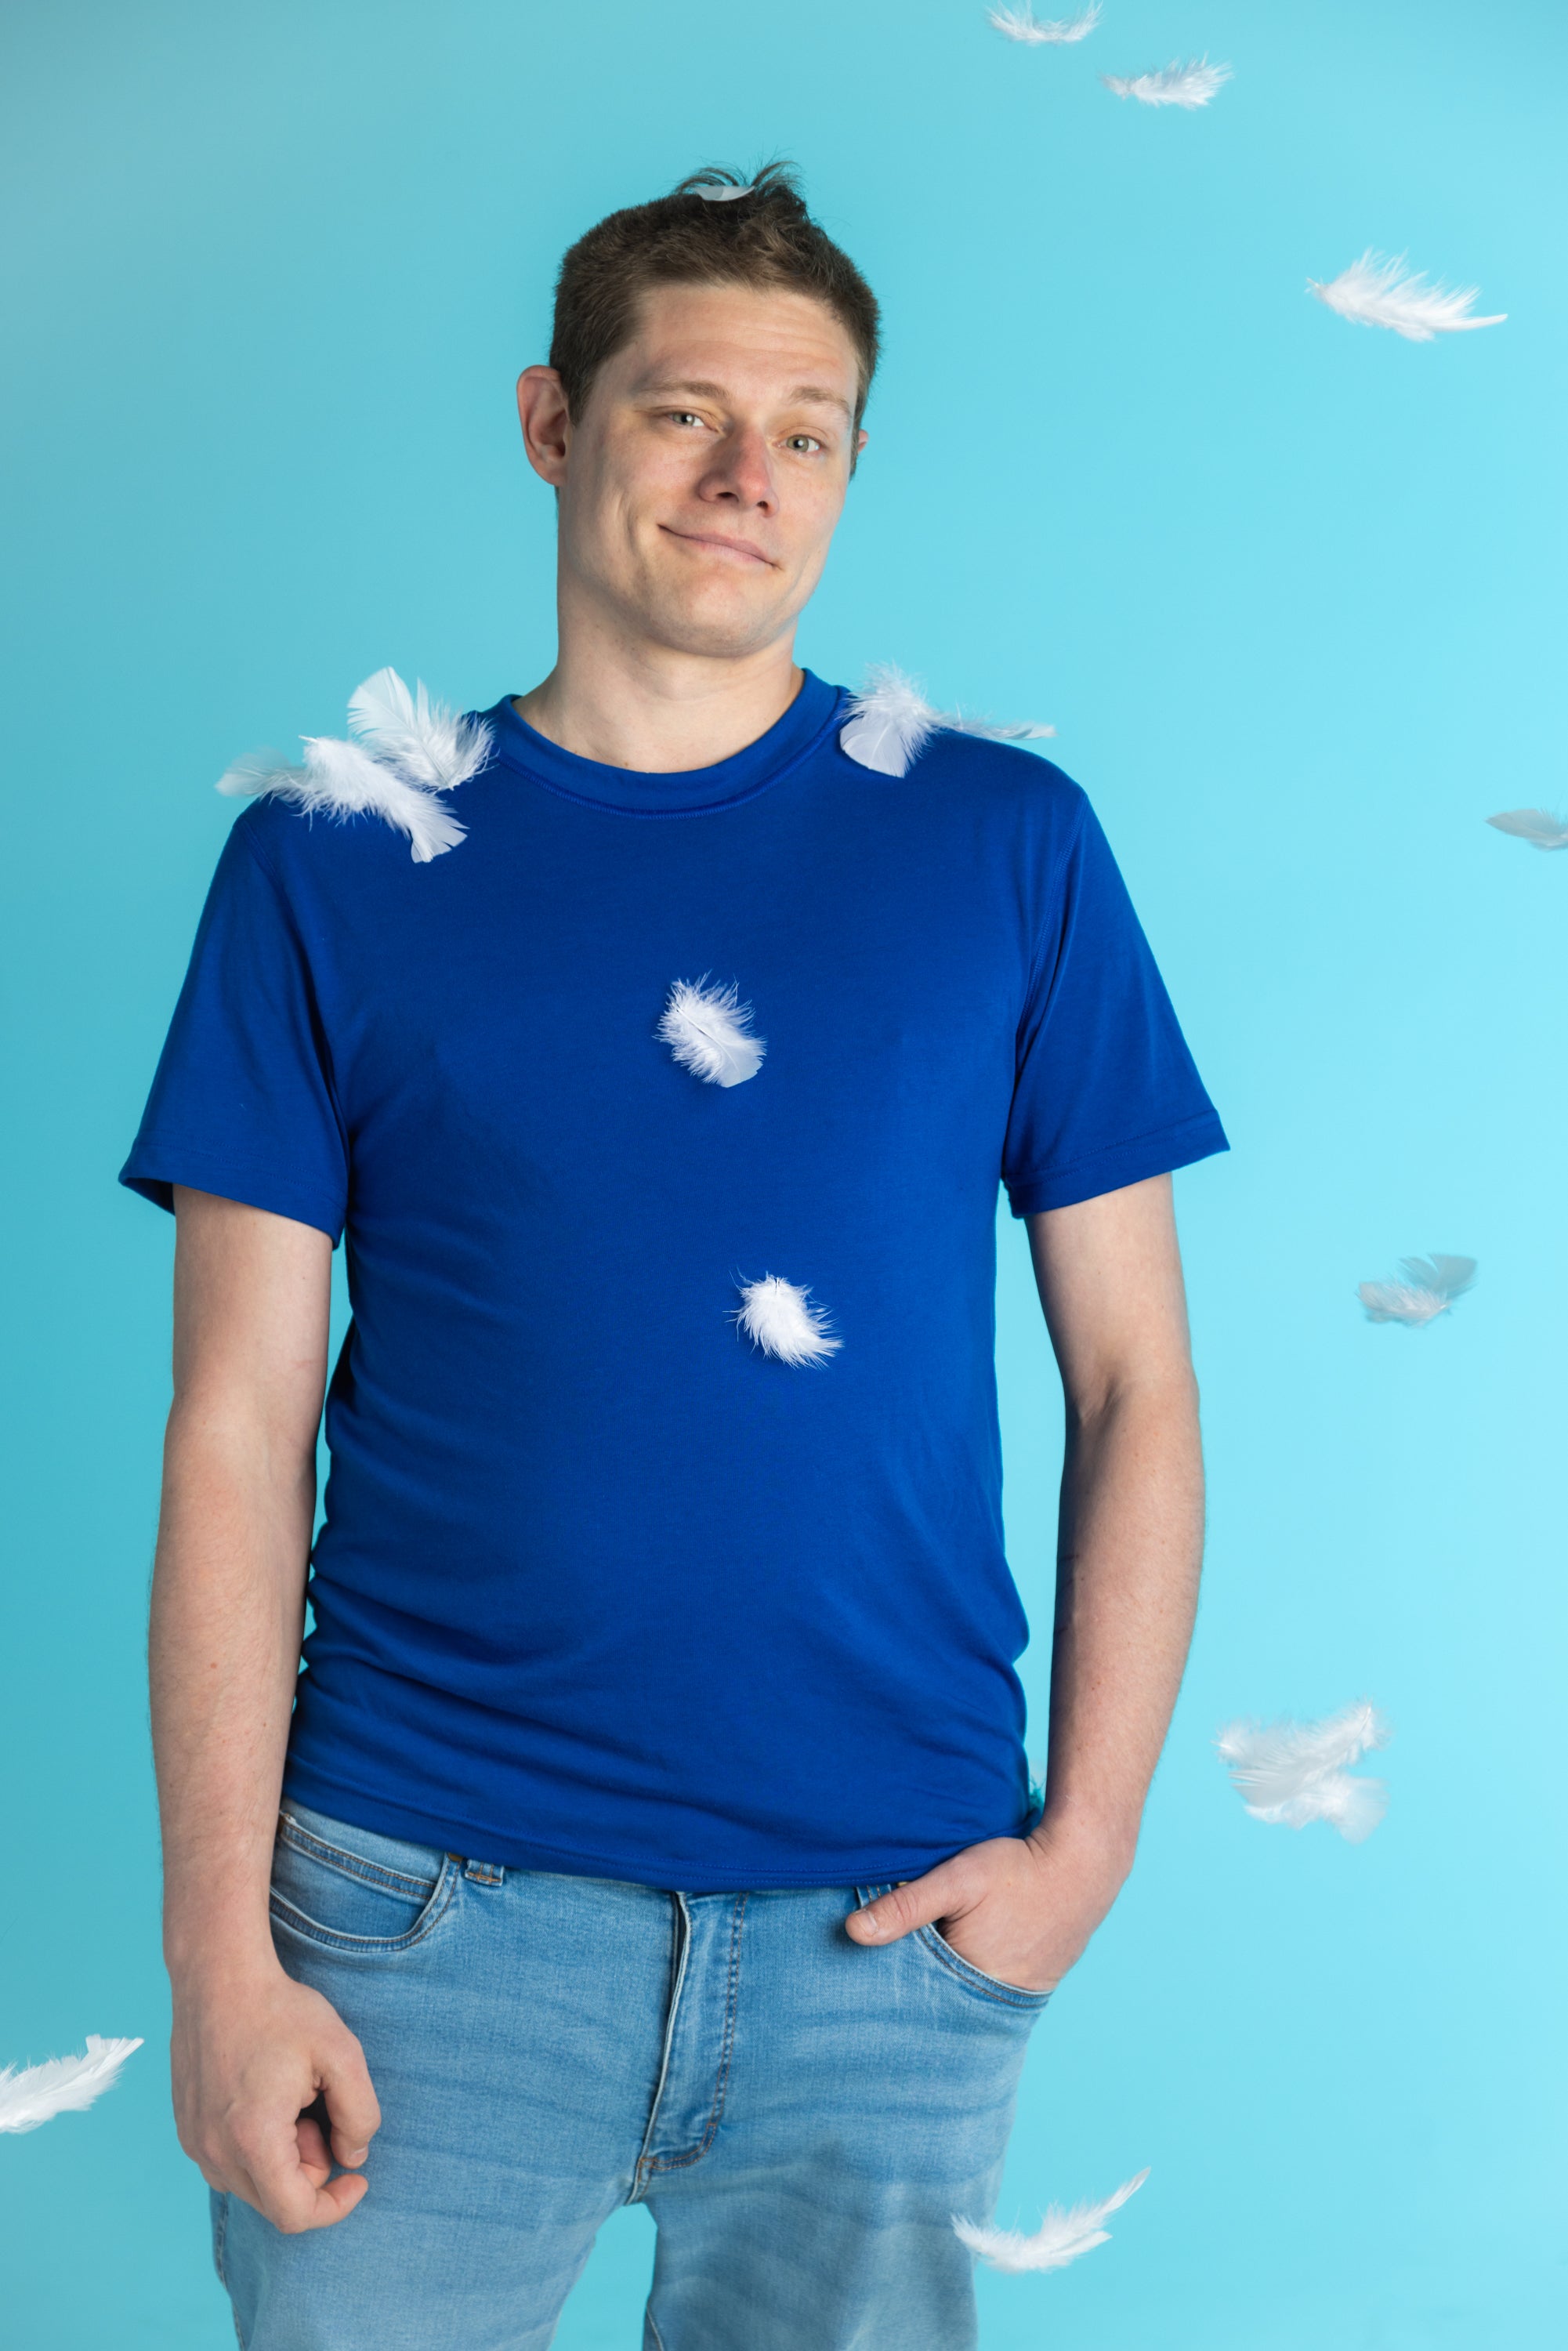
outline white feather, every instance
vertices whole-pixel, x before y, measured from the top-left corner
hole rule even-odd
[[[115,2082],[127,2057],[143,2044],[141,2037],[108,2039],[89,2033],[84,2055],[52,2059],[19,2071],[10,2066],[0,2069],[0,2134],[32,2131],[61,2112],[83,2110]]]
[[[1127,2202],[1150,2176],[1147,2168],[1100,2202],[1047,2209],[1039,2230],[1032,2234],[972,2222],[956,2215],[952,2224],[962,2241],[981,2259],[998,2270],[1012,2273],[1059,2270],[1108,2240],[1109,2233],[1102,2225],[1105,2219]]]
[[[769,1274],[758,1281],[738,1285],[743,1303],[734,1316],[739,1329],[751,1338],[760,1351],[791,1365],[821,1364],[840,1349],[842,1341],[830,1334],[830,1321],[823,1309],[811,1302],[808,1290]]]
[[[1054,728],[1031,723],[1005,726],[938,710],[926,702],[918,685],[891,663],[869,667],[864,688],[851,703],[849,718],[841,731],[840,743],[846,755],[871,770],[901,778],[936,730],[956,731],[1004,741],[1040,740],[1054,734]]]
[[[1568,846],[1568,818],[1540,809],[1522,809],[1491,815],[1485,821],[1505,833],[1526,840],[1533,847],[1543,852],[1560,850]]]
[[[1401,1260],[1396,1280],[1385,1282],[1363,1282],[1356,1290],[1369,1320],[1377,1322],[1396,1322],[1410,1327],[1422,1327],[1450,1308],[1454,1301],[1473,1287],[1478,1263],[1471,1258],[1436,1254],[1430,1259],[1413,1258]]]
[[[1028,0],[1023,0],[1023,5],[994,6],[988,11],[988,19],[991,26],[1011,41],[1034,45],[1045,44],[1057,45],[1075,43],[1087,37],[1098,25],[1102,12],[1100,0],[1094,0],[1071,19],[1037,20]]]
[[[1406,340],[1427,342],[1441,333],[1469,330],[1504,322],[1507,313],[1477,318],[1469,314],[1479,293],[1477,287],[1451,289],[1438,284],[1430,286],[1423,274],[1407,272],[1405,255],[1388,260],[1369,248],[1333,281],[1307,280],[1307,290],[1340,316],[1355,323],[1389,329]]]
[[[1212,65],[1205,58],[1183,64],[1177,59],[1164,68],[1131,77],[1101,76],[1103,84],[1119,98],[1132,98],[1148,106],[1175,106],[1188,110],[1207,105],[1233,74],[1229,64]]]
[[[1260,1821],[1299,1828],[1313,1821],[1327,1821],[1349,1842],[1361,1842],[1377,1824],[1386,1810],[1387,1792],[1381,1780],[1352,1778],[1347,1770],[1366,1750],[1384,1747],[1393,1734],[1386,1721],[1369,1702],[1362,1701],[1317,1722],[1237,1720],[1224,1727],[1215,1742],[1249,1814]]]
[[[485,765],[492,747],[492,731],[486,722],[466,717],[431,699],[422,680],[413,695],[395,670],[388,666],[362,683],[349,702],[349,721],[351,731],[368,744],[376,757],[395,766],[410,780],[435,790],[447,790],[465,782]]]
[[[674,981],[654,1035],[670,1048],[675,1062],[706,1081],[729,1089],[756,1076],[766,1052],[766,1041],[749,1033],[750,1007],[739,1005],[737,986],[708,986],[706,976],[695,982]]]
[[[262,766],[270,754],[254,754],[232,766],[215,788],[227,795],[273,796],[289,801],[309,814],[320,813],[341,819],[357,814],[377,815],[410,838],[413,861],[424,862],[454,846],[465,837],[465,829],[432,792],[408,780],[357,742],[324,737],[304,737],[304,766]]]

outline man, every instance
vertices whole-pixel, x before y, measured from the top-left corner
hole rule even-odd
[[[306,778],[274,778],[225,849],[127,1182],[177,1211],[175,1380],[151,1637],[179,2134],[212,2188],[215,2252],[247,2351],[543,2347],[602,2219],[641,2199],[658,2222],[648,2351],[957,2351],[976,2339],[969,2260],[951,2220],[990,2211],[1030,2027],[1120,1888],[1185,1661],[1202,1545],[1199,1444],[1168,1171],[1226,1146],[1103,837],[1078,788],[1032,755],[949,728],[907,727],[878,759],[842,693],[797,668],[791,648],[853,472],[878,340],[872,294],[777,169],[745,189],[714,172],[590,231],[562,265],[550,360],[518,384],[527,455],[559,500],[559,655],[544,684],[456,729],[368,696],[369,748],[316,746]],[[1028,1228],[1069,1415],[1047,1792],[1030,1793],[1016,1662],[1028,1633],[1002,1552],[991,1320],[998,1178]],[[353,1322],[327,1399],[331,1468],[298,1681],[333,1247],[346,1237]],[[933,453],[961,488],[962,445]]]

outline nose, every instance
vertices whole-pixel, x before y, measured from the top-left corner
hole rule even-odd
[[[769,450],[762,434],[736,427],[725,434],[698,487],[698,495],[706,501],[771,516],[778,511],[778,496]]]

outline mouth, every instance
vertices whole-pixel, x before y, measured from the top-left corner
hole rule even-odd
[[[767,568],[777,568],[772,559],[752,542],[722,535],[677,530],[666,525],[660,527],[666,534],[685,543],[711,549],[734,559],[744,566],[758,565]]]

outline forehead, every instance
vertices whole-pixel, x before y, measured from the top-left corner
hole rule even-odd
[[[852,413],[859,393],[857,353],[846,329],[828,305],[791,289],[700,284],[672,284],[649,287],[640,298],[632,335],[604,371],[624,394],[701,381],[754,398],[787,400],[804,386],[835,395]]]

